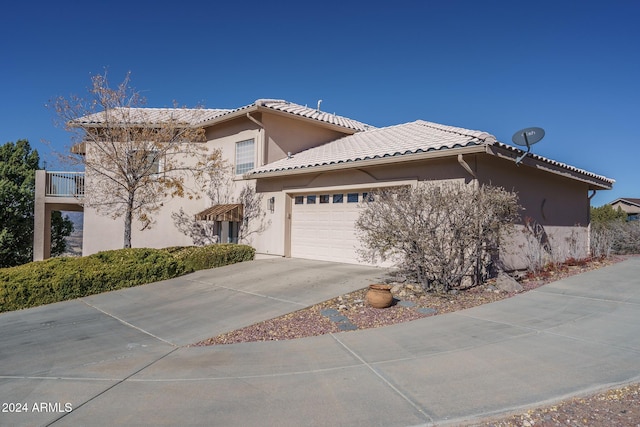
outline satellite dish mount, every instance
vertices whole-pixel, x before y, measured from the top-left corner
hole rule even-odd
[[[528,153],[530,152],[531,146],[540,141],[545,135],[545,132],[542,128],[534,127],[523,129],[515,133],[512,137],[512,141],[516,144],[522,146],[526,146],[527,150],[520,156],[515,161],[516,165],[519,165],[521,161],[525,158]]]

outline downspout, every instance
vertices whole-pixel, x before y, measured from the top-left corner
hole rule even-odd
[[[468,163],[463,159],[463,155],[459,153],[457,159],[459,163],[476,181],[477,183],[478,179],[476,173],[472,170]]]
[[[256,124],[261,128],[261,140],[260,142],[262,146],[262,154],[259,160],[260,166],[262,166],[266,163],[267,153],[267,148],[265,140],[266,140],[265,133],[265,127],[263,123],[252,116],[247,111],[246,116],[247,118]]]
[[[592,198],[596,195],[597,191],[597,190],[593,189],[590,191],[594,192],[590,195],[588,195],[589,206],[588,213],[588,217],[587,238],[587,256],[591,255],[592,248],[591,247],[591,232],[592,234],[591,225],[591,202]]]
[[[458,154],[457,159],[459,164],[473,177],[475,182],[476,188],[479,192],[480,188],[479,181],[476,174],[472,169],[469,164],[465,161],[462,154]],[[477,256],[475,262],[474,274],[473,281],[476,286],[479,282],[481,263],[480,259],[481,255],[481,251],[480,246],[477,247],[478,251]],[[478,239],[479,245],[482,239],[480,228],[480,224],[478,224],[478,233],[479,231]],[[481,197],[481,193],[479,193],[479,197]]]

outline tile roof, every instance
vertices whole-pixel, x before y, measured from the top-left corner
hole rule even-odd
[[[258,99],[253,103],[236,109],[230,110],[220,116],[209,119],[207,121],[215,120],[221,117],[231,115],[235,113],[253,109],[266,109],[285,113],[330,124],[357,131],[363,131],[373,129],[376,127],[349,118],[330,113],[324,112],[320,110],[282,100],[274,99]]]
[[[224,109],[177,108],[124,108],[120,107],[111,110],[113,120],[120,120],[124,124],[152,124],[165,123],[170,120],[191,125],[195,125],[202,122],[211,120],[227,113],[232,110]],[[103,111],[78,118],[73,123],[80,125],[101,125],[105,120],[105,112]]]
[[[401,156],[431,151],[485,144],[492,144],[496,142],[496,138],[492,135],[485,132],[471,130],[418,120],[414,122],[375,129],[350,135],[317,147],[295,154],[290,158],[285,158],[255,169],[250,174],[256,174],[279,171],[309,168],[319,166],[362,161],[372,159]]]
[[[574,172],[612,184],[615,183],[615,179],[608,178],[602,175],[599,175],[592,172],[569,165],[565,163],[559,162],[530,152],[527,156],[545,163],[559,167],[566,170]],[[497,141],[494,145],[508,150],[518,154],[519,155],[523,153],[524,151],[517,148]]]
[[[232,116],[237,113],[257,109],[265,109],[280,112],[337,126],[355,131],[373,130],[375,127],[356,120],[289,102],[284,100],[270,99],[258,99],[254,103],[235,109],[165,108],[119,108],[111,110],[116,120],[120,120],[125,124],[155,124],[173,120],[191,125],[206,126],[217,120]],[[83,125],[100,125],[104,123],[105,115],[104,111],[85,116],[76,120],[74,124]]]
[[[639,208],[640,206],[640,198],[619,198],[610,203],[611,204],[613,204],[617,202],[621,202],[638,206]]]
[[[297,171],[301,172],[315,167],[353,163],[369,160],[387,158],[397,158],[422,153],[474,146],[485,146],[498,147],[518,155],[524,153],[520,149],[497,141],[496,137],[485,132],[450,126],[419,120],[418,121],[360,132],[295,154],[289,158],[285,158],[257,168],[247,174],[250,178],[256,178],[271,172]],[[615,180],[531,153],[529,157],[550,165],[604,182],[610,186]]]

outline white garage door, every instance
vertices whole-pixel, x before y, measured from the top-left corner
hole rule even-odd
[[[294,197],[292,208],[291,237],[291,257],[332,261],[348,263],[360,263],[355,248],[359,247],[354,230],[354,225],[359,213],[359,203],[365,193],[361,192],[351,191],[347,192],[333,192],[298,195]]]

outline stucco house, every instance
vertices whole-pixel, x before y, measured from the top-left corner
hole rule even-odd
[[[621,208],[620,209],[627,214],[627,220],[629,221],[640,220],[640,198],[618,198],[609,204],[615,209]]]
[[[528,219],[542,225],[560,252],[568,251],[567,242],[573,239],[571,250],[585,256],[588,252],[590,198],[596,191],[611,189],[615,180],[534,154],[527,155],[518,165],[515,160],[523,151],[499,141],[489,133],[433,123],[421,120],[382,128],[377,128],[355,120],[281,100],[265,99],[240,108],[229,110],[208,110],[205,118],[191,124],[206,129],[207,147],[221,149],[224,157],[233,167],[233,178],[228,186],[231,194],[237,196],[241,188],[249,182],[262,197],[266,225],[261,233],[252,234],[248,243],[255,247],[258,253],[352,263],[360,263],[356,251],[358,244],[354,230],[360,202],[367,193],[384,187],[416,184],[428,181],[456,181],[498,185],[517,192]],[[214,206],[207,199],[189,200],[175,198],[165,203],[154,227],[143,231],[134,230],[132,241],[136,247],[161,247],[192,244],[191,239],[177,229],[170,215],[180,208],[201,219],[218,222],[221,241],[234,241],[242,206],[232,203]],[[57,179],[55,173],[39,171],[37,175],[35,259],[48,257],[46,223],[51,207],[78,206],[83,194],[73,194],[76,187],[91,192],[91,186],[75,186],[64,194],[53,194],[50,182]],[[122,221],[99,215],[94,209],[84,208],[84,255],[121,247]],[[161,114],[169,110],[154,109],[153,114]],[[520,268],[516,257],[512,262],[514,268]],[[70,175],[62,181],[79,180]]]

